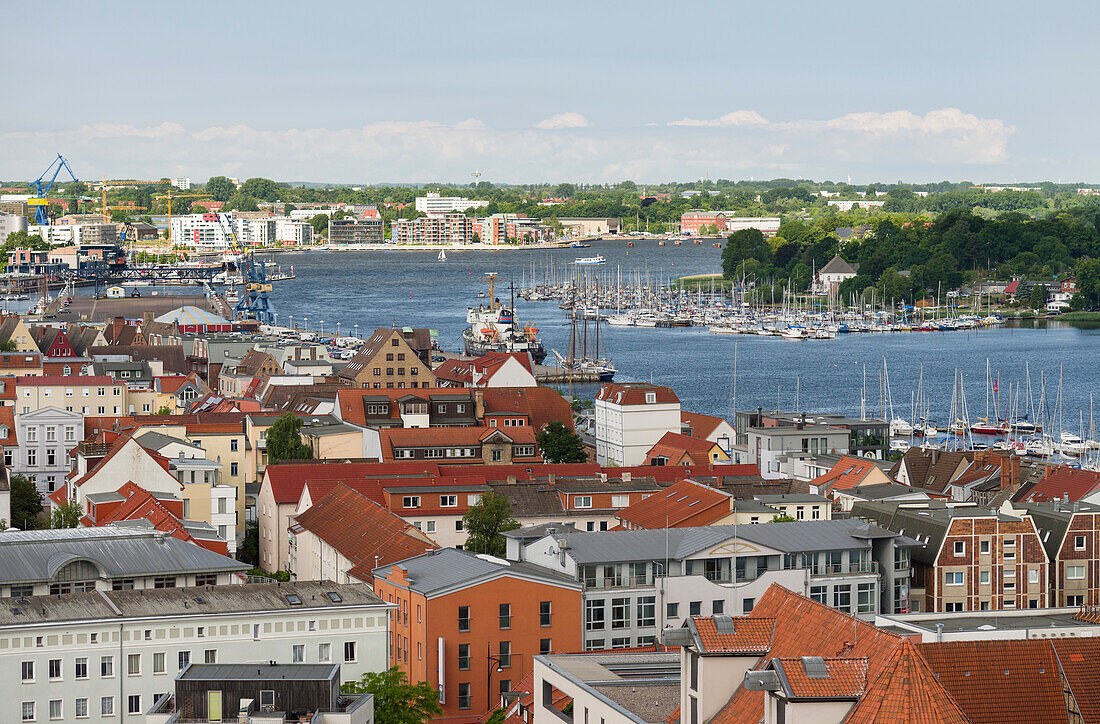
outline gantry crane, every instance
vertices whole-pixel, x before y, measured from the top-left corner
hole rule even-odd
[[[252,251],[241,244],[226,214],[218,213],[215,216],[227,240],[228,251],[238,256],[237,268],[241,274],[245,292],[241,297],[233,310],[244,319],[254,319],[263,324],[274,324],[275,313],[268,297],[272,287],[266,276],[266,263],[255,261]]]
[[[35,207],[34,219],[36,224],[43,225],[49,225],[48,208],[49,204],[48,195],[62,169],[67,171],[73,182],[78,182],[67,162],[59,153],[46,170],[42,173],[38,179],[31,183],[36,198],[28,199],[27,204]],[[52,175],[47,182],[43,180],[53,171]]]

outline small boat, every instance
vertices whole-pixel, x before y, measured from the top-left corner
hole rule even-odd
[[[714,248],[721,248],[721,244],[719,243],[715,243],[713,244]]]
[[[438,261],[446,261],[447,259],[445,252],[445,250],[441,249],[437,258]]]
[[[675,240],[677,241],[674,241],[674,245],[678,246],[682,244],[683,243],[679,240]]]
[[[658,243],[659,246],[665,246],[666,244],[667,243],[663,240],[658,241]]]
[[[569,244],[569,248],[588,248],[592,245],[585,243],[581,242],[573,242]]]
[[[594,265],[603,264],[607,261],[601,254],[593,257],[588,257],[578,258],[574,260],[574,264],[579,265]]]
[[[633,247],[635,246],[634,242],[627,242],[627,247]]]

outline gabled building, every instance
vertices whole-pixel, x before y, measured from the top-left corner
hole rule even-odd
[[[811,286],[811,293],[821,295],[826,295],[832,298],[836,297],[840,284],[858,275],[859,263],[850,263],[842,259],[838,253],[816,273]]]
[[[979,611],[983,610],[1045,608],[1050,605],[1051,593],[1050,563],[1032,517],[1027,514],[1017,516],[977,508],[972,505],[946,505],[938,500],[925,503],[858,502],[853,505],[850,515],[867,520],[916,540],[922,546],[912,549],[913,579],[913,611]]]
[[[733,447],[736,443],[736,432],[733,426],[727,421],[720,417],[691,412],[681,411],[681,430],[684,434],[709,441],[718,444],[727,455],[731,455]]]
[[[1052,501],[1040,503],[1005,503],[1001,509],[1011,515],[1020,516],[1027,515],[1033,520],[1050,563],[1051,607],[1096,606],[1100,603],[1100,506],[1086,503]]]
[[[489,352],[482,356],[467,360],[449,359],[433,370],[440,387],[494,388],[498,387],[533,388],[538,385],[534,373],[534,363],[529,353],[511,353]]]
[[[911,447],[894,465],[889,472],[890,477],[904,485],[925,490],[931,495],[945,496],[949,494],[949,485],[967,471],[974,459],[974,452],[965,452],[944,451]]]
[[[59,327],[35,326],[30,328],[31,335],[43,356],[51,358],[74,358],[78,356],[68,339],[63,328]]]
[[[1077,502],[1100,504],[1100,473],[1069,466],[1064,465],[1054,468],[1047,468],[1045,476],[1036,484],[1026,489],[1021,488],[1021,494],[1016,497],[1023,503],[1040,503],[1060,500],[1064,503]]]
[[[337,377],[358,388],[382,389],[431,388],[438,386],[430,366],[423,361],[399,329],[378,328],[366,341],[353,358],[337,373]]]
[[[829,472],[809,481],[808,486],[811,493],[827,496],[836,499],[841,491],[845,491],[860,486],[892,483],[891,478],[872,460],[844,455],[832,468]]]
[[[603,386],[596,395],[594,410],[597,464],[604,465],[635,466],[643,464],[650,449],[668,432],[681,433],[681,412],[679,399],[671,389],[647,383],[611,383]]]
[[[378,432],[381,457],[381,462],[424,460],[444,464],[456,464],[476,462],[505,465],[520,463],[542,463],[537,447],[534,432],[530,427],[499,428],[461,427],[441,428],[384,428]]]
[[[730,461],[730,456],[718,443],[673,432],[668,432],[663,435],[646,454],[643,464],[658,466],[686,466],[720,464]]]
[[[0,316],[0,343],[9,343],[13,346],[12,353],[21,353],[26,352],[41,353],[30,331],[19,315],[11,314]]]

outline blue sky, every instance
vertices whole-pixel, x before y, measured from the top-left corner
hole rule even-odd
[[[801,177],[840,180],[1099,181],[1095,129],[1100,103],[1092,87],[1100,56],[1094,37],[1100,14],[1095,2],[942,2],[659,2],[422,2],[375,4],[359,2],[22,3],[6,8],[0,68],[0,178],[33,178],[61,151],[81,177],[231,176],[356,183],[467,181],[475,168],[489,181],[651,182],[700,178]]]

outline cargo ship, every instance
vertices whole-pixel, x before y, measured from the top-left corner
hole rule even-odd
[[[539,330],[529,325],[519,327],[515,322],[514,306],[504,306],[495,298],[495,273],[487,273],[489,287],[488,304],[480,304],[476,307],[467,307],[467,322],[471,325],[463,333],[463,340],[466,353],[472,356],[480,356],[489,352],[520,353],[525,352],[530,353],[534,363],[539,364],[545,359],[547,353],[537,335]]]

